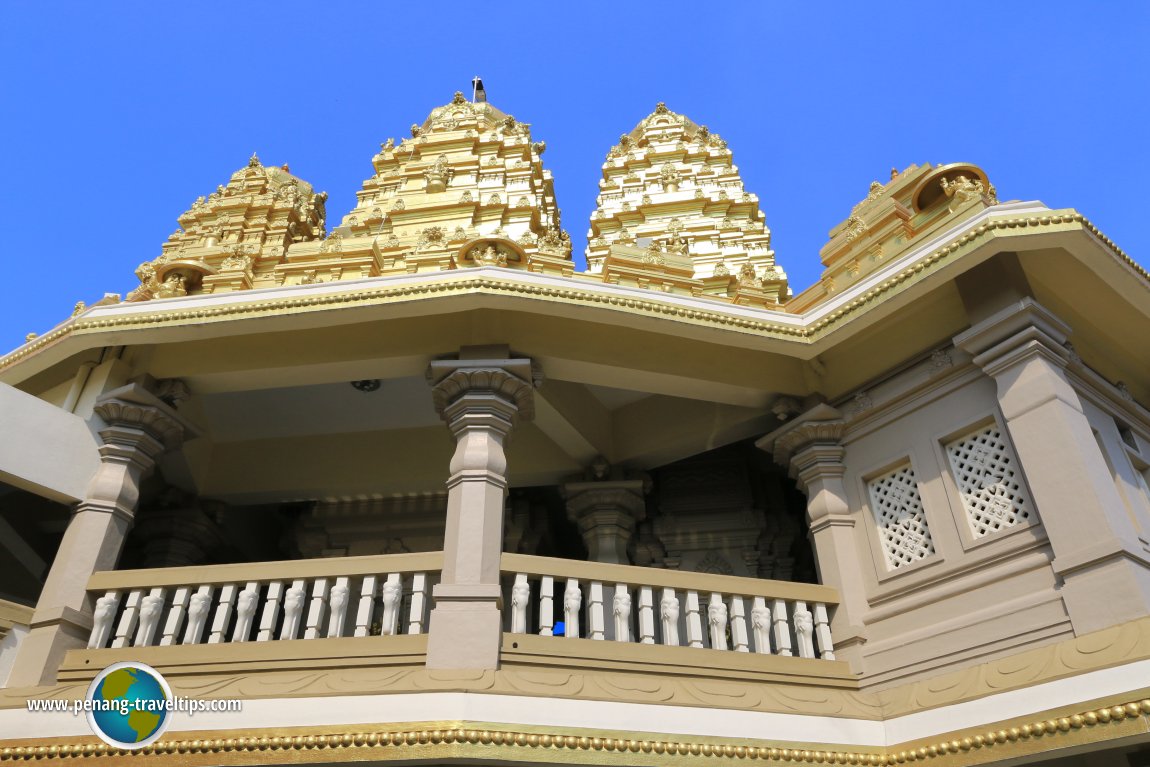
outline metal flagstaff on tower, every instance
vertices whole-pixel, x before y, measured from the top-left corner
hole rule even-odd
[[[473,86],[473,102],[478,103],[485,103],[487,99],[486,93],[483,84],[482,79],[478,76],[474,77],[472,82]]]

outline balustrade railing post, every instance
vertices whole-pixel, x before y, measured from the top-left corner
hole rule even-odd
[[[771,654],[770,634],[772,623],[771,610],[767,607],[764,597],[754,597],[752,604],[751,619],[755,653],[766,654]]]
[[[105,595],[97,600],[94,612],[93,627],[87,647],[91,649],[101,649],[107,646],[116,613],[119,607],[121,597],[119,591],[108,591]]]
[[[305,580],[296,579],[284,595],[284,617],[279,636],[280,640],[296,639],[299,635],[299,627],[302,619],[307,597],[307,585]]]
[[[578,580],[569,578],[566,583],[563,600],[564,614],[564,633],[567,638],[580,638],[580,613],[582,601],[582,596]]]
[[[209,644],[217,644],[224,640],[237,590],[237,584],[226,584],[221,588],[212,628],[208,641]]]
[[[631,642],[631,606],[632,602],[627,583],[617,583],[612,601],[612,612],[614,619],[614,641],[625,642]]]
[[[402,595],[402,584],[401,575],[397,573],[392,573],[387,576],[382,588],[383,614],[381,624],[381,635],[390,636],[397,633]]]
[[[231,637],[232,642],[245,642],[250,638],[252,625],[259,601],[259,583],[254,581],[249,581],[237,597],[236,608],[236,621]]]
[[[116,628],[115,637],[112,642],[112,648],[123,648],[129,646],[138,620],[139,608],[143,593],[141,589],[133,589],[129,593],[125,603],[124,610],[120,617],[120,620]]]
[[[417,635],[424,632],[426,613],[427,585],[427,573],[419,572],[412,575],[412,593],[409,613],[408,634]]]
[[[686,610],[686,622],[687,642],[689,647],[698,648],[703,648],[703,634],[699,600],[697,591],[689,590],[686,596],[687,601]]]
[[[317,578],[313,581],[311,602],[307,616],[304,634],[304,639],[314,639],[319,638],[327,606],[330,582],[328,578]]]
[[[781,599],[774,599],[773,604],[773,621],[775,645],[777,649],[777,654],[781,656],[793,656],[786,602]]]
[[[711,649],[726,650],[728,646],[727,637],[727,627],[728,609],[722,598],[722,594],[712,593],[709,599],[707,611],[710,643]]]
[[[165,604],[166,589],[157,587],[150,590],[149,594],[141,600],[139,623],[133,645],[139,647],[151,645]]]
[[[800,657],[809,658],[815,658],[814,643],[814,629],[813,616],[804,601],[796,601],[793,616],[793,622],[796,640]]]
[[[730,599],[729,613],[730,617],[730,627],[733,649],[738,652],[748,652],[748,636],[743,597],[733,595]]]
[[[554,620],[554,578],[550,576],[542,576],[540,584],[539,634],[543,636],[553,636]]]
[[[644,586],[639,588],[639,642],[645,644],[655,644],[655,627],[653,587]]]
[[[257,642],[268,641],[273,639],[276,624],[284,591],[284,585],[282,581],[273,581],[268,584],[264,607],[261,615],[259,629],[256,638]]]
[[[184,637],[183,644],[196,644],[200,642],[211,606],[213,589],[211,585],[201,585],[194,594],[192,594],[189,601],[188,616]]]
[[[815,626],[815,632],[817,637],[820,657],[827,660],[835,660],[834,645],[826,606],[822,603],[816,603],[814,616]]]
[[[604,591],[602,582],[594,581],[590,583],[588,609],[588,638],[595,640],[603,640],[605,636]]]
[[[520,573],[515,576],[511,597],[511,617],[510,632],[518,634],[526,633],[527,627],[527,611],[530,598],[530,589],[526,574]]]
[[[349,578],[345,576],[337,577],[329,595],[329,613],[327,633],[327,637],[341,637],[345,635],[345,630],[347,614],[347,610],[351,596]]]
[[[663,645],[679,646],[680,642],[678,624],[680,612],[679,600],[674,589],[663,588],[660,604],[660,610]]]
[[[354,636],[359,637],[367,636],[370,632],[376,591],[377,577],[373,575],[365,575],[362,580]]]

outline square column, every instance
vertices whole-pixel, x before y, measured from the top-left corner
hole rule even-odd
[[[172,409],[138,384],[130,384],[103,395],[95,404],[95,412],[107,425],[98,432],[104,443],[99,449],[101,462],[88,487],[85,499],[76,505],[35,608],[29,635],[22,641],[9,684],[13,687],[52,684],[66,650],[85,647],[92,627],[92,605],[87,592],[87,582],[94,572],[114,569],[134,519],[141,481],[153,470],[160,456],[197,432]]]
[[[837,590],[841,599],[832,616],[832,633],[834,637],[836,657],[848,661],[855,673],[862,673],[862,647],[866,640],[864,616],[869,608],[864,582],[865,550],[856,527],[859,513],[852,513],[848,505],[843,478],[846,470],[843,461],[845,451],[841,444],[845,423],[837,418],[830,420],[809,420],[796,423],[757,442],[757,446],[772,453],[775,461],[790,470],[808,499],[807,516],[820,582]],[[827,417],[838,414],[832,408],[822,406]]]
[[[1064,370],[1070,355],[1064,347],[1070,328],[1031,298],[1025,297],[987,317],[954,339],[956,346],[974,355],[974,362],[996,381],[1001,412],[1055,555],[1052,568],[1065,581],[1061,591],[1077,635],[1150,615],[1150,561],[1128,516],[1079,399]]]
[[[502,631],[500,573],[504,510],[507,492],[505,441],[517,421],[532,419],[534,376],[530,359],[482,359],[464,349],[459,360],[432,361],[428,374],[436,407],[457,441],[450,466],[442,580],[433,590],[434,606],[430,617],[427,666],[433,668],[497,669]]]

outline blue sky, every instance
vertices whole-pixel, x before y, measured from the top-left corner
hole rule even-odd
[[[0,243],[5,278],[0,306],[0,352],[67,318],[74,303],[135,287],[134,267],[157,256],[178,215],[257,153],[268,164],[290,163],[293,172],[330,193],[328,216],[334,222],[350,209],[381,140],[397,137],[480,73],[494,105],[533,125],[534,137],[548,142],[545,163],[555,176],[557,197],[579,261],[605,152],[660,100],[727,138],[748,190],[759,194],[777,256],[797,293],[818,278],[825,235],[866,193],[869,183],[911,163],[970,161],[985,168],[1003,199],[1034,199],[1080,210],[1140,263],[1150,262],[1150,228],[1143,223],[1150,198],[1150,3],[828,3],[582,2],[557,10],[544,3],[366,3],[332,2],[61,3],[2,0],[0,6],[1,203],[9,221]]]

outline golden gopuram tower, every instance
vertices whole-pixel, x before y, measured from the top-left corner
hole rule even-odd
[[[602,274],[605,282],[730,298],[741,304],[774,305],[788,296],[786,275],[775,262],[764,214],[759,209],[757,196],[745,190],[727,143],[717,134],[659,103],[654,111],[612,147],[603,166],[603,176],[588,235],[587,260],[591,273]]]

